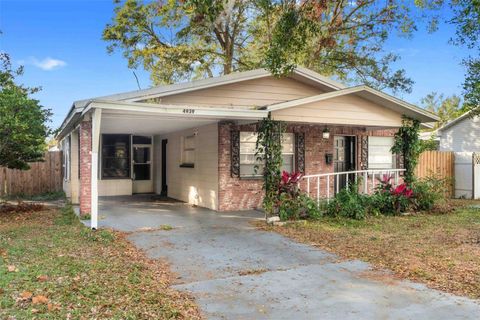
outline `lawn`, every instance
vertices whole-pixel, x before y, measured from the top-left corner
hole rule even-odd
[[[40,211],[31,210],[27,208],[27,212],[16,211],[0,213],[0,319],[15,319],[146,319],[199,318],[199,312],[194,302],[187,295],[172,290],[169,286],[174,276],[170,271],[167,264],[147,259],[143,253],[138,251],[125,238],[123,234],[105,230],[92,231],[81,224],[73,213],[70,208],[59,209],[35,208]]]
[[[323,218],[318,221],[314,221],[291,223],[284,226],[264,227],[268,230],[275,231],[301,242],[313,245],[349,259],[359,259],[370,263],[377,268],[392,270],[399,277],[424,283],[430,287],[476,299],[480,299],[480,210],[460,205],[456,202],[459,207],[455,212],[440,215],[426,214],[416,214],[408,216],[401,216],[377,217],[359,221],[342,218]]]

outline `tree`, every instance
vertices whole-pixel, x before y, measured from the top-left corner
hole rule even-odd
[[[456,34],[450,41],[453,45],[463,46],[474,51],[471,55],[463,60],[462,64],[466,67],[466,71],[465,80],[463,84],[464,94],[464,108],[467,110],[474,110],[471,115],[480,114],[480,0],[423,0],[414,2],[421,7],[428,7],[429,9],[438,10],[449,7],[454,15],[446,21],[456,27]],[[439,20],[436,16],[433,21]]]
[[[252,0],[208,0],[156,1],[144,3],[138,0],[117,1],[113,21],[104,28],[103,39],[109,42],[108,51],[120,50],[127,59],[129,67],[135,68],[141,65],[149,72],[154,83],[170,83],[193,78],[201,78],[238,71],[264,67],[277,76],[288,74],[296,65],[302,65],[327,76],[333,76],[343,80],[366,84],[379,88],[387,87],[395,91],[409,91],[413,82],[405,76],[404,70],[392,70],[389,65],[399,57],[383,51],[383,46],[390,33],[397,31],[406,35],[411,34],[415,27],[410,9],[400,0],[379,1],[371,0],[353,1],[341,0],[336,1]]]
[[[414,171],[418,162],[418,158],[422,148],[419,137],[420,121],[404,116],[402,120],[402,124],[395,136],[394,144],[391,151],[396,154],[403,155],[405,171],[404,179],[407,184],[411,184],[415,178]]]
[[[40,105],[38,100],[33,99],[29,96],[41,90],[38,88],[30,88],[15,83],[16,77],[23,75],[23,68],[12,69],[11,61],[8,53],[0,53],[0,161],[0,166],[16,169],[29,169],[28,161],[29,162],[42,160],[45,150],[45,141],[51,130],[46,125],[51,116],[51,111]]]
[[[437,92],[433,92],[421,99],[421,104],[423,108],[439,116],[440,120],[435,123],[435,129],[454,119],[461,115],[465,111],[462,110],[461,101],[460,97],[453,95],[449,97],[444,98],[444,94],[438,94]]]

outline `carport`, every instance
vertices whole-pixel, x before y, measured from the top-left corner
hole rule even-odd
[[[77,128],[71,130],[71,136],[78,135],[78,150],[72,149],[71,153],[74,158],[78,153],[79,170],[72,170],[71,175],[72,190],[78,189],[80,213],[90,213],[91,219],[91,228],[96,229],[98,225],[98,196],[129,195],[136,193],[154,193],[167,195],[167,191],[162,188],[166,186],[162,179],[162,171],[164,177],[170,175],[166,170],[166,161],[162,161],[162,144],[163,136],[189,130],[193,136],[198,134],[199,129],[225,120],[249,123],[267,117],[267,110],[255,110],[202,107],[195,107],[146,103],[114,101],[92,100],[85,104],[82,109],[72,114],[73,118],[66,123],[76,123]],[[113,144],[102,144],[102,139],[107,135],[120,135],[129,136],[130,142],[129,146],[122,149],[125,154],[132,154],[121,159],[127,165],[118,168],[118,149],[116,140]],[[111,171],[124,173],[119,177],[106,176],[105,168],[109,165],[105,152],[109,152],[109,148],[114,148],[112,152],[116,154],[116,164]],[[148,167],[149,175],[142,174],[143,177],[147,176],[151,186],[145,183],[145,179],[137,185],[135,177],[137,167]],[[195,187],[188,183],[188,178],[177,178],[185,183],[180,187],[189,193],[187,197],[199,197],[198,192]],[[150,142],[145,144],[135,144],[135,137],[151,137]],[[202,201],[216,201],[214,191],[202,196]],[[212,155],[217,145],[218,141],[212,141]],[[211,131],[218,133],[218,129],[212,126]],[[156,142],[154,137],[160,137]]]

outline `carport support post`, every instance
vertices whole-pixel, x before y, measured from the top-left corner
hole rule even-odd
[[[93,109],[92,116],[92,144],[91,157],[91,229],[97,229],[98,225],[98,155],[100,135],[101,115],[101,109]]]

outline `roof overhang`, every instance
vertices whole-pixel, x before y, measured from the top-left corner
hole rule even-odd
[[[440,133],[444,130],[451,127],[469,117],[472,117],[472,115],[475,109],[473,110],[471,110],[450,121],[441,127],[436,130]]]
[[[134,102],[184,93],[194,91],[206,89],[218,86],[231,84],[251,80],[272,76],[270,72],[264,69],[257,69],[249,71],[232,73],[228,75],[175,84],[158,86],[142,90],[138,90],[122,93],[99,97],[91,99],[81,100],[74,102],[74,107],[84,107],[90,100],[102,100],[119,101]],[[343,89],[344,85],[305,68],[298,67],[288,76],[314,86],[318,86],[327,91]]]
[[[126,115],[141,115],[164,118],[174,121],[177,119],[188,119],[193,120],[197,119],[218,120],[232,120],[253,121],[260,120],[268,116],[268,110],[249,110],[237,108],[217,108],[177,105],[168,105],[144,103],[101,100],[91,100],[84,108],[73,108],[61,128],[57,135],[57,139],[61,139],[78,124],[82,117],[92,109],[102,109],[102,114],[115,113],[120,113]]]
[[[272,105],[265,108],[265,110],[272,111],[280,110],[306,104],[330,99],[347,95],[354,95],[370,101],[377,104],[417,120],[423,123],[435,122],[439,120],[437,116],[425,110],[382,92],[366,86],[357,86],[354,87],[343,89],[336,91],[309,97]]]

